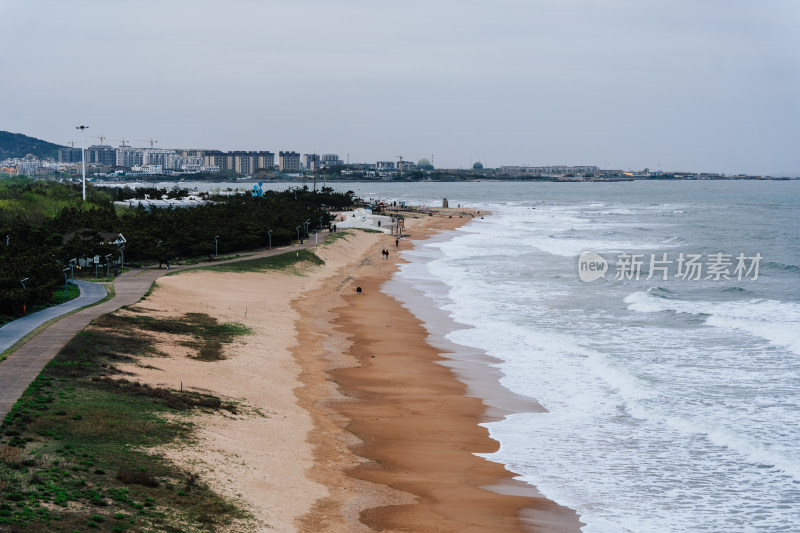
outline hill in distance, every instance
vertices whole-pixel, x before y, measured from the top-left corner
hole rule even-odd
[[[0,160],[11,158],[22,158],[29,154],[31,154],[41,159],[49,157],[57,158],[58,155],[57,150],[63,146],[21,134],[4,131],[0,131]]]

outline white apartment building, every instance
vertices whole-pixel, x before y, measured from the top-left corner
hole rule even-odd
[[[160,165],[166,168],[168,167],[167,162],[169,157],[177,155],[174,150],[164,149],[145,149],[143,152],[143,165]]]
[[[116,153],[116,166],[130,168],[137,166],[141,167],[144,163],[144,149],[140,148],[135,148],[126,146],[117,148]]]

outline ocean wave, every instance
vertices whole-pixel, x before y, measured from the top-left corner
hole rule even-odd
[[[652,287],[647,290],[648,294],[651,296],[659,298],[671,299],[675,297],[675,295],[673,292],[666,288],[655,286],[657,287]]]
[[[661,416],[655,413],[650,413],[650,419],[660,419],[672,428],[687,434],[702,435],[706,437],[711,444],[731,450],[743,457],[747,462],[760,468],[774,469],[788,475],[796,482],[800,482],[800,462],[796,459],[787,456],[779,451],[772,450],[760,443],[755,442],[746,436],[731,429],[716,424],[710,421],[704,421],[694,417],[680,417],[669,415]]]
[[[738,294],[751,292],[746,289],[742,287],[737,287],[736,286],[732,287],[724,288],[722,292],[729,293],[736,293]]]
[[[669,312],[693,315],[706,315],[705,324],[732,331],[741,331],[765,340],[773,345],[787,349],[800,356],[800,304],[762,299],[753,299],[746,301],[725,302],[693,301],[668,299],[652,294],[648,291],[630,294],[624,300],[629,310],[644,313]]]
[[[775,269],[789,272],[796,273],[800,272],[800,266],[796,265],[782,263],[780,262],[767,261],[763,263],[761,269]]]

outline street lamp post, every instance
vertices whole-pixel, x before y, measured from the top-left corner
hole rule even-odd
[[[111,254],[107,254],[109,255],[105,255],[106,264],[107,276],[106,274],[107,282],[110,275],[110,263],[109,259],[111,256]]]
[[[306,220],[303,224],[305,228],[305,233],[307,239],[309,236],[309,228],[310,220]]]
[[[84,202],[86,199],[86,192],[85,181],[86,177],[85,156],[85,131],[89,126],[81,125],[75,128],[81,130],[82,136],[82,197]]]
[[[23,290],[24,303],[23,304],[23,313],[24,315],[27,311],[27,294],[26,289],[25,282],[29,280],[29,277],[27,277],[21,280],[20,280]]]
[[[67,272],[71,269],[68,267],[62,270],[65,280],[65,291],[64,296],[65,302],[68,298],[68,279]]]
[[[271,242],[271,234],[273,230],[268,230],[268,249],[270,250],[272,249]]]
[[[70,273],[71,271],[70,278],[72,283],[74,283],[74,267],[77,262],[77,260],[78,259],[74,258],[70,260]]]
[[[219,235],[218,235],[214,237],[215,241],[215,259],[218,255],[218,241]]]
[[[303,240],[300,234],[300,230],[301,226],[297,226],[296,228],[298,237],[298,239],[300,242],[300,244],[303,244]]]

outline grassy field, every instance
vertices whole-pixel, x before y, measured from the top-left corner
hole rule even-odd
[[[0,531],[38,532],[43,531],[213,531],[235,520],[247,520],[248,513],[204,486],[196,473],[182,469],[158,455],[149,453],[154,447],[192,442],[192,414],[203,411],[225,417],[237,412],[237,405],[215,396],[143,384],[131,380],[114,365],[159,356],[153,342],[153,335],[176,335],[175,341],[191,348],[197,360],[212,361],[224,357],[224,345],[249,331],[241,324],[221,324],[208,315],[196,313],[174,318],[156,319],[123,311],[102,317],[77,336],[44,369],[0,425]]]

